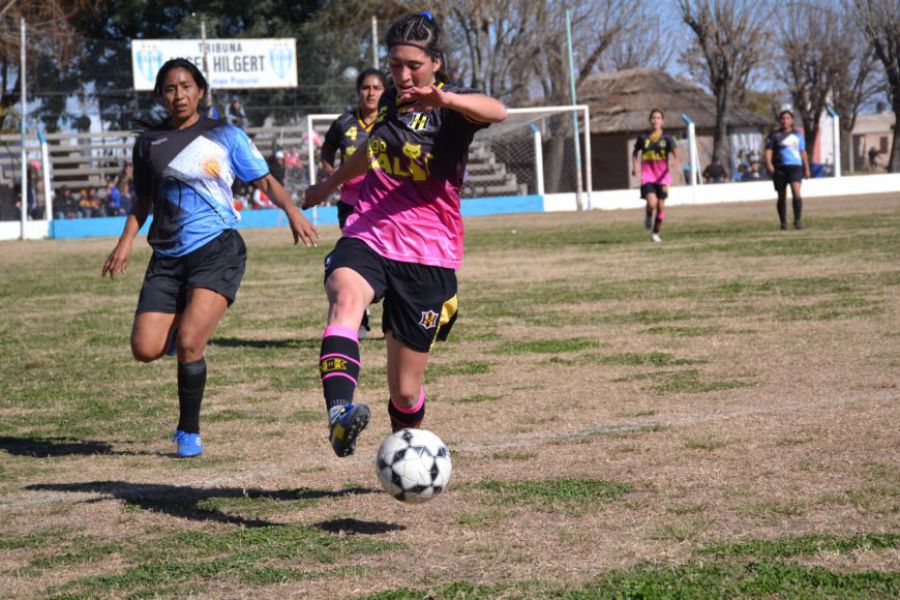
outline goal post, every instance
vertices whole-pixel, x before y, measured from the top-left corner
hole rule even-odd
[[[470,149],[466,175],[460,192],[462,198],[478,198],[556,194],[577,194],[579,187],[584,191],[585,198],[576,198],[577,206],[591,209],[592,169],[589,108],[585,105],[568,106],[540,106],[508,109],[507,120],[477,131]],[[341,115],[335,113],[309,114],[306,119],[307,133],[306,155],[309,181],[312,185],[321,179],[320,166],[320,148],[330,124]],[[575,143],[580,144],[584,159],[580,173],[577,165]],[[580,139],[576,140],[573,114],[579,123]]]

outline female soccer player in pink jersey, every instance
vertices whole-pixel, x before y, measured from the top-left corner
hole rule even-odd
[[[358,175],[366,174],[355,211],[348,216],[342,237],[326,260],[326,289],[329,302],[328,322],[323,335],[319,365],[329,417],[329,439],[338,457],[354,453],[356,438],[368,423],[371,413],[365,404],[352,403],[360,368],[358,329],[365,309],[371,302],[385,299],[382,328],[386,338],[389,399],[388,410],[394,430],[419,426],[426,412],[423,379],[432,345],[437,339],[445,340],[456,317],[457,306],[455,270],[459,268],[464,247],[459,193],[474,132],[506,117],[506,108],[497,100],[465,88],[443,84],[439,74],[443,64],[442,31],[429,12],[404,15],[390,26],[386,38],[393,86],[383,94],[366,152],[357,151],[331,177],[307,190],[304,207],[320,204],[336,187]]]
[[[633,176],[638,177],[638,164],[640,164],[641,187],[640,188],[641,198],[646,200],[645,228],[651,232],[651,240],[656,243],[661,241],[659,234],[665,211],[665,202],[671,182],[671,173],[668,162],[669,156],[676,156],[676,144],[670,136],[664,133],[662,128],[664,117],[662,110],[654,108],[649,115],[650,131],[641,134],[637,139],[633,151]]]

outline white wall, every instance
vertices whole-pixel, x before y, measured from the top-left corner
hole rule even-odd
[[[775,200],[776,194],[771,181],[699,185],[694,188],[690,186],[679,186],[670,188],[668,206]],[[878,174],[872,175],[804,180],[802,191],[803,198],[881,194],[900,191],[900,174]],[[645,202],[640,199],[639,189],[591,192],[591,208],[601,210],[642,208]],[[544,208],[546,212],[576,210],[575,193],[548,195],[544,196]]]

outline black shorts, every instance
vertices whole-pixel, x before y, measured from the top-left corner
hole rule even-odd
[[[209,289],[224,296],[230,305],[235,300],[245,269],[247,251],[243,239],[235,229],[229,229],[203,246],[181,257],[167,257],[154,254],[148,265],[136,312],[182,313],[186,305],[188,289],[196,288]]]
[[[781,191],[785,190],[788,184],[792,183],[801,182],[803,178],[803,170],[802,166],[796,165],[785,165],[781,166],[777,166],[773,175],[773,181],[776,191]]]
[[[651,183],[641,184],[640,193],[642,199],[646,199],[649,194],[655,194],[658,200],[667,200],[669,186]]]
[[[354,238],[340,238],[333,251],[325,259],[325,280],[336,268],[347,267],[360,274],[372,287],[375,292],[375,302],[385,299],[381,325],[384,332],[391,331],[395,337],[414,350],[428,352],[436,340],[445,341],[457,317],[457,281],[454,269],[395,261],[382,257],[362,241]]]
[[[343,230],[348,216],[354,212],[354,206],[343,202],[338,200],[337,205],[337,210],[339,225],[340,229]]]

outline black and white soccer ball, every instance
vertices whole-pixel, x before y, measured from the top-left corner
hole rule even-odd
[[[450,479],[452,467],[449,449],[437,435],[425,429],[402,429],[389,436],[382,444],[376,456],[376,470],[380,483],[387,492],[400,501],[411,503],[421,503],[432,499],[446,488]]]

